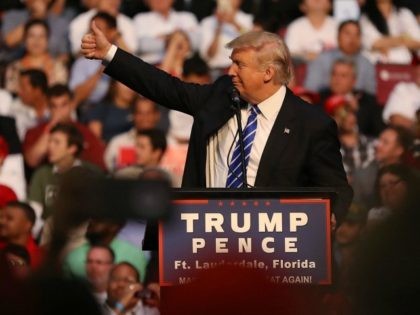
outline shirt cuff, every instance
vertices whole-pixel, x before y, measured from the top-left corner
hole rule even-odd
[[[111,46],[102,62],[103,65],[106,66],[111,62],[115,55],[117,51],[117,46],[115,45],[111,45]]]

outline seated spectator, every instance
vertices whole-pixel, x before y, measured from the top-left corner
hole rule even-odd
[[[410,132],[403,128],[390,126],[381,132],[375,147],[375,159],[368,167],[356,169],[352,177],[352,185],[354,192],[354,201],[364,205],[369,209],[374,205],[375,199],[374,188],[377,175],[379,168],[392,164],[405,163],[405,158],[413,142],[413,138]]]
[[[83,136],[74,125],[70,124],[59,123],[50,130],[50,135],[48,141],[48,146],[47,151],[48,159],[51,164],[41,166],[35,171],[31,179],[28,198],[34,208],[37,212],[37,218],[39,223],[42,227],[42,221],[47,219],[54,211],[54,204],[56,200],[60,182],[62,175],[74,167],[86,167],[99,172],[101,171],[92,164],[82,161],[78,158],[83,150]],[[35,233],[39,233],[38,229]]]
[[[188,36],[193,48],[196,48],[198,40],[197,29],[198,24],[196,18],[192,13],[175,11],[172,8],[174,0],[148,0],[147,4],[150,8],[150,12],[139,13],[133,17],[137,39],[136,43],[138,48],[137,53],[142,59],[149,63],[158,64],[162,61],[165,52],[167,40],[169,35],[178,30],[184,31]]]
[[[15,201],[9,203],[0,211],[3,212],[0,224],[0,237],[4,240],[0,245],[3,248],[9,244],[14,244],[22,246],[26,248],[29,254],[31,267],[39,267],[42,261],[42,251],[38,246],[32,236],[32,229],[35,223],[36,217],[34,209],[26,203]]]
[[[396,85],[392,91],[384,108],[383,113],[383,119],[385,123],[406,128],[415,132],[415,130],[417,119],[417,113],[420,108],[420,63],[415,68],[415,73],[414,82],[402,82]]]
[[[75,106],[72,98],[72,94],[66,85],[54,85],[48,89],[47,95],[48,97],[48,104],[51,114],[51,118],[47,121],[27,131],[23,145],[23,151],[27,165],[33,168],[37,167],[47,161],[48,144],[50,136],[50,131],[57,123],[69,123],[76,127],[83,136],[84,142],[84,149],[81,154],[81,158],[98,166],[104,169],[103,157],[105,146],[86,126],[74,120],[74,110]]]
[[[110,247],[115,254],[115,264],[124,261],[129,262],[135,266],[135,270],[140,274],[142,279],[145,277],[147,259],[144,252],[139,247],[117,237],[118,234],[125,222],[121,221],[119,222],[100,219],[90,221],[88,227],[86,234],[87,242],[69,252],[66,257],[64,263],[64,269],[71,274],[79,277],[86,278],[86,270],[85,265],[88,252],[91,247],[95,245],[105,245]]]
[[[108,142],[111,138],[132,128],[133,124],[132,122],[131,111],[135,97],[135,92],[123,84],[117,81],[112,81],[108,95],[105,99],[93,105],[91,109],[86,114],[85,120],[86,119],[89,128],[96,137],[103,140],[104,142]]]
[[[113,251],[109,246],[103,245],[93,245],[89,250],[87,254],[86,261],[86,275],[92,291],[99,305],[103,305],[107,298],[107,288],[109,280],[110,272],[114,265],[115,255]]]
[[[412,60],[412,53],[418,53],[420,46],[420,28],[413,13],[409,10],[398,6],[397,1],[387,0],[367,0],[364,9],[364,13],[360,20],[362,31],[362,41],[368,57],[372,63],[389,63],[410,64]]]
[[[309,63],[307,70],[306,77],[304,85],[308,90],[319,91],[328,87],[328,79],[334,62],[339,59],[344,59],[352,60],[358,71],[355,86],[356,90],[362,90],[376,96],[376,81],[374,65],[365,57],[361,54],[361,31],[359,23],[357,21],[349,20],[341,23],[338,29],[338,47],[335,49],[322,52],[320,54],[316,59]]]
[[[148,129],[146,130],[138,130],[136,138],[136,164],[134,165],[128,166],[117,171],[114,176],[118,178],[130,178],[134,179],[138,178],[142,171],[147,168],[152,167],[158,166],[165,152],[167,144],[165,134],[161,130],[157,129]]]
[[[40,124],[48,120],[50,114],[48,109],[46,92],[48,87],[47,76],[43,71],[35,69],[28,69],[21,72],[19,77],[18,98],[15,99],[12,104],[8,116],[15,118],[18,135],[22,142],[27,131],[27,130]]]
[[[140,275],[133,265],[127,262],[121,262],[114,267],[111,272],[107,290],[108,294],[107,301],[103,306],[104,310],[104,314],[108,315],[121,314],[144,315],[156,315],[160,314],[159,310],[155,307],[151,307],[143,304],[141,293],[143,289],[143,286],[140,280]]]
[[[69,36],[71,48],[71,51],[74,56],[78,56],[80,49],[80,45],[82,38],[89,30],[91,21],[98,12],[103,12],[109,14],[116,20],[115,25],[118,35],[114,38],[115,44],[131,52],[135,52],[137,48],[134,25],[132,19],[121,13],[120,12],[121,0],[98,0],[93,2],[93,4],[89,5],[89,10],[76,16],[71,22],[69,26]]]
[[[357,119],[356,112],[344,97],[340,96],[334,96],[329,98],[325,105],[325,109],[329,115],[333,117],[337,124],[338,128],[338,134],[341,146],[340,152],[341,151],[343,159],[343,165],[347,175],[350,185],[352,182],[352,177],[355,171],[368,167],[374,160],[375,156],[374,139],[366,136],[360,132],[357,123]],[[354,196],[354,200],[357,200],[357,196]]]
[[[172,75],[178,77],[182,76],[182,71],[184,62],[188,57],[191,53],[191,45],[188,36],[185,32],[181,31],[176,31],[169,35],[167,41],[167,46],[165,54],[159,68]]]
[[[104,67],[102,66],[100,61],[89,60],[84,57],[78,57],[72,65],[69,83],[69,87],[74,93],[74,100],[77,106],[79,106],[79,113],[82,119],[88,109],[88,105],[101,101],[106,95],[109,89],[111,80],[108,76],[102,73]],[[102,30],[107,38],[111,42],[115,42],[118,36],[117,25],[116,18],[107,13],[100,11],[92,17],[91,21],[94,21],[98,27]],[[78,45],[80,46],[80,41]]]
[[[104,158],[108,171],[112,173],[119,169],[136,163],[135,140],[137,131],[155,128],[160,119],[160,112],[157,104],[148,99],[139,96],[135,101],[133,108],[133,119],[134,127],[127,132],[114,136],[107,145]]]
[[[60,15],[53,11],[53,8],[48,7],[48,1],[44,0],[28,0],[24,2],[26,8],[22,9],[14,9],[6,11],[2,18],[1,31],[4,37],[4,41],[6,45],[11,51],[8,61],[21,57],[23,53],[23,49],[22,45],[24,41],[24,24],[33,19],[37,19],[46,20],[51,31],[48,42],[48,49],[50,54],[54,57],[58,57],[63,60],[68,59],[69,47],[67,37],[69,21],[65,16]]]
[[[240,10],[241,0],[229,0],[224,2],[227,5],[221,5],[223,2],[220,2],[213,15],[205,18],[200,22],[200,43],[199,50],[201,56],[208,64],[213,73],[211,77],[215,78],[224,73],[231,63],[230,57],[231,51],[225,47],[227,43],[243,33],[251,30],[253,26],[253,16]]]
[[[331,4],[329,0],[300,0],[300,9],[305,15],[291,22],[287,28],[285,39],[285,41],[291,53],[292,57],[305,61],[309,61],[313,60],[323,51],[335,48],[337,45],[337,25],[333,18],[328,15],[331,8]]]
[[[341,96],[347,99],[348,102],[356,113],[358,123],[359,131],[368,136],[377,136],[384,127],[384,126],[381,116],[381,107],[376,102],[375,96],[363,91],[356,90],[355,87],[357,75],[357,69],[352,61],[345,59],[337,59],[332,66],[329,88],[320,91],[321,101],[324,105],[328,98],[332,96]]]
[[[375,188],[377,196],[377,205],[368,211],[368,222],[370,226],[384,220],[391,215],[400,215],[399,211],[405,208],[405,204],[411,195],[418,193],[418,176],[419,174],[409,167],[403,164],[389,164],[379,169],[376,181]]]
[[[50,30],[47,23],[42,20],[31,20],[25,24],[24,31],[24,39],[25,53],[23,57],[12,63],[7,66],[5,76],[5,88],[10,92],[16,94],[18,89],[20,71],[28,69],[40,69],[47,75],[48,85],[59,83],[67,83],[68,77],[68,73],[67,68],[63,61],[55,58],[48,52],[48,41]]]

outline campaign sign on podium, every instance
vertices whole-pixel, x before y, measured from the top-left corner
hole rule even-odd
[[[264,271],[271,282],[282,284],[331,284],[332,280],[331,261],[330,194],[318,191],[292,192],[263,192],[253,191],[232,192],[212,190],[193,193],[178,193],[173,201],[173,212],[170,220],[159,225],[160,284],[164,286],[189,283],[195,279],[199,273],[208,269],[230,265],[246,268],[254,268]]]

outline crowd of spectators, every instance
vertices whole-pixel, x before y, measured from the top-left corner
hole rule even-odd
[[[337,124],[344,167],[355,194],[347,218],[334,233],[334,261],[337,273],[335,289],[325,301],[352,309],[372,314],[381,307],[369,309],[354,291],[353,267],[361,265],[356,261],[363,242],[383,224],[419,209],[419,205],[410,202],[418,195],[420,160],[420,13],[417,1],[377,0],[281,0],[79,0],[11,0],[0,3],[0,259],[6,259],[13,276],[20,281],[39,268],[52,242],[55,217],[60,210],[55,203],[63,176],[74,169],[82,168],[98,176],[120,178],[139,178],[148,170],[164,170],[163,177],[169,178],[173,187],[180,187],[192,123],[188,115],[164,108],[104,74],[102,62],[86,59],[79,54],[81,38],[89,29],[93,20],[109,41],[167,72],[191,83],[206,84],[225,74],[231,62],[226,44],[242,33],[253,30],[263,30],[276,33],[284,39],[293,58],[294,78],[287,88],[334,118]],[[59,259],[63,274],[85,279],[104,314],[158,314],[160,305],[155,252],[141,249],[146,226],[144,221],[95,219],[78,223],[72,231]],[[387,93],[387,101],[380,101],[382,73],[378,67],[397,66],[404,74]],[[147,292],[147,297],[135,295],[135,291]],[[418,209],[408,210],[408,204]]]

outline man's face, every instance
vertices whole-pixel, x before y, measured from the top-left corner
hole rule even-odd
[[[134,125],[137,130],[150,129],[156,127],[160,117],[159,112],[156,110],[153,102],[147,99],[138,99],[135,104],[135,110],[133,119],[134,121]]]
[[[98,3],[98,10],[101,11],[107,12],[109,14],[113,16],[117,16],[118,15],[121,4],[121,0],[100,0]]]
[[[350,23],[344,26],[341,30],[338,36],[338,45],[341,50],[346,54],[351,55],[358,53],[361,47],[361,36],[359,27],[354,24]]]
[[[50,135],[48,143],[48,158],[50,163],[56,164],[65,159],[71,156],[74,156],[76,150],[75,146],[68,146],[68,140],[67,135],[62,132],[58,131],[51,134]]]
[[[407,194],[407,185],[405,181],[401,180],[397,175],[390,173],[384,173],[379,180],[379,191],[381,199],[383,205],[395,210],[397,210],[403,203],[406,198]]]
[[[54,119],[58,122],[65,122],[70,120],[71,118],[71,114],[73,109],[71,101],[69,95],[65,94],[58,96],[53,96],[49,98],[49,103],[51,115],[52,119]]]
[[[32,225],[25,215],[23,211],[19,208],[6,206],[3,210],[3,216],[0,224],[0,237],[5,237],[3,238],[9,239],[18,237],[22,235],[31,234]]]
[[[229,69],[228,73],[231,77],[234,85],[243,99],[251,103],[254,103],[255,97],[253,97],[254,91],[259,90],[263,86],[265,71],[261,69],[258,63],[256,50],[249,48],[245,48],[243,49],[234,49],[231,55],[232,64]]]
[[[25,76],[20,76],[19,81],[18,91],[18,95],[24,104],[31,106],[33,104],[39,90],[31,85],[30,80],[28,76],[24,75]]]
[[[403,149],[398,143],[397,138],[397,134],[394,130],[390,129],[385,129],[380,135],[377,144],[375,148],[375,156],[376,160],[380,163],[386,163],[389,161],[398,160],[403,153]]]
[[[330,5],[330,0],[305,0],[300,7],[301,9],[304,13],[313,12],[323,12],[327,13],[329,11],[331,4]]]
[[[157,166],[159,162],[159,158],[161,154],[160,150],[154,150],[150,139],[148,136],[140,135],[139,134],[136,138],[136,146],[137,160],[137,164],[144,167],[150,167]]]
[[[331,89],[334,94],[343,95],[350,93],[353,89],[356,81],[355,74],[353,69],[350,65],[338,63],[333,66],[331,77],[330,85]]]
[[[105,288],[107,283],[108,283],[110,271],[113,265],[112,258],[110,254],[106,249],[98,247],[93,247],[88,253],[86,263],[86,272],[88,280],[92,284],[94,288]]]
[[[108,286],[108,299],[111,301],[120,301],[127,293],[127,288],[129,285],[137,283],[136,274],[134,270],[130,267],[125,265],[120,265],[114,269],[110,275]]]

